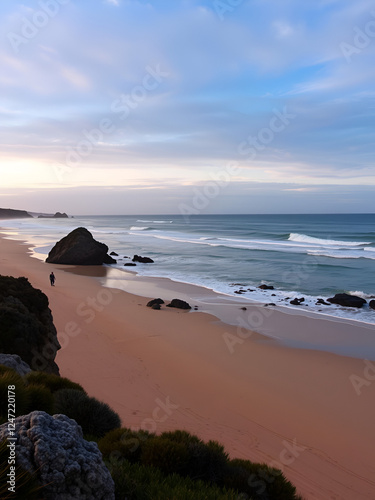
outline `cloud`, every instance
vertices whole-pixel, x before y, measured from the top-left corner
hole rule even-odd
[[[341,42],[353,43],[356,25],[363,29],[371,18],[372,2],[365,0],[352,1],[287,0],[280,2],[272,0],[242,2],[220,20],[210,1],[187,0],[183,2],[111,1],[101,2],[69,2],[15,54],[6,36],[0,46],[2,72],[0,76],[1,160],[5,169],[23,161],[37,175],[21,176],[13,181],[20,186],[42,177],[47,165],[66,165],[68,151],[84,150],[88,136],[98,136],[85,147],[89,154],[82,154],[75,174],[70,176],[70,185],[107,184],[113,177],[119,185],[130,181],[143,183],[147,177],[168,186],[171,178],[182,184],[209,178],[211,171],[220,170],[229,162],[239,162],[243,182],[287,182],[294,180],[300,184],[341,183],[355,181],[365,184],[375,184],[372,166],[375,155],[373,94],[375,37],[348,63],[340,47]],[[39,6],[27,9],[5,2],[0,7],[0,22],[3,33],[21,33],[23,16],[32,19]],[[297,117],[276,134],[269,128],[275,111],[285,109]],[[239,144],[267,134],[271,139],[252,155],[239,154]],[[159,68],[167,75],[151,88],[145,89],[144,84],[149,68]],[[112,132],[97,134],[103,120],[110,121]],[[49,175],[44,175],[44,184],[57,182]],[[108,3],[120,8],[111,10]]]

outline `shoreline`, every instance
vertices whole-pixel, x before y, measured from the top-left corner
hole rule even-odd
[[[297,289],[284,287],[282,283],[276,284],[273,290],[259,290],[258,286],[262,281],[257,284],[250,280],[251,284],[229,283],[215,279],[211,280],[206,275],[206,282],[201,282],[194,273],[185,275],[180,273],[175,274],[176,269],[166,270],[165,263],[158,267],[157,263],[150,267],[142,265],[137,268],[130,268],[138,273],[138,278],[159,279],[163,276],[167,280],[179,283],[183,286],[195,286],[203,288],[223,297],[230,297],[226,300],[234,301],[239,298],[246,305],[270,304],[275,303],[275,308],[290,315],[302,313],[307,316],[311,314],[316,318],[349,322],[355,327],[363,325],[368,328],[375,328],[375,313],[369,306],[369,302],[373,297],[367,288],[363,288],[357,283],[350,287],[346,284],[343,289],[337,282],[330,292],[322,291],[319,287],[313,292],[306,289]],[[30,229],[19,228],[20,232],[19,237],[25,232],[23,236],[31,244],[35,246],[34,253],[37,258],[44,260],[54,243],[58,238],[55,233],[57,228],[60,235],[60,221],[51,233],[49,226],[45,227],[46,233],[39,231],[43,228],[43,224],[35,223],[36,234]],[[365,298],[368,302],[361,308],[345,307],[334,304],[329,306],[318,304],[318,299],[326,299],[340,292],[351,293]],[[121,257],[124,251],[128,256],[128,251],[120,246],[125,242],[110,235],[117,234],[116,228],[107,234],[107,242],[110,247],[120,253],[118,263],[112,267],[124,272],[123,264],[130,257]],[[296,263],[295,273],[297,281],[301,280],[302,272],[308,272],[302,264]],[[290,304],[290,299],[303,296],[304,302],[298,306]],[[305,342],[302,346],[297,342],[296,347],[315,348],[314,344],[310,346]],[[64,222],[61,237],[70,230]],[[351,355],[347,350],[338,352],[340,354]],[[354,356],[361,356],[366,349],[361,352],[355,352]],[[310,274],[315,264],[313,260],[311,265]],[[242,278],[237,275],[236,280],[241,282]],[[14,235],[10,230],[9,236],[14,239]],[[88,220],[80,222],[91,224]],[[349,291],[347,290],[368,290],[366,291]],[[289,343],[294,339],[286,339]],[[10,225],[7,229],[13,229]],[[96,236],[100,239],[100,233]],[[322,348],[318,344],[317,348]]]
[[[139,295],[103,286],[93,277],[66,271],[68,266],[46,264],[30,256],[30,245],[9,239],[0,238],[1,251],[0,274],[28,277],[32,285],[47,294],[62,348],[56,358],[61,374],[81,383],[88,393],[109,404],[120,416],[124,426],[151,430],[159,433],[165,430],[185,429],[206,440],[213,439],[222,443],[231,456],[267,463],[280,468],[306,500],[369,499],[373,497],[375,452],[372,445],[375,383],[365,376],[367,366],[363,359],[356,359],[315,350],[291,349],[247,329],[224,324],[215,317],[202,311],[192,313],[164,308],[158,312],[146,307],[147,299]],[[294,320],[300,334],[306,330],[307,319],[299,315]],[[57,278],[56,287],[51,288],[47,276],[53,269]],[[353,375],[366,381],[355,391]],[[339,334],[341,321],[330,325]]]
[[[193,284],[174,281],[169,278],[143,276],[131,271],[119,269],[111,266],[105,266],[101,269],[72,266],[65,272],[96,278],[101,285],[109,288],[122,290],[129,293],[147,298],[161,298],[168,301],[178,297],[188,302],[193,306],[197,306],[199,311],[215,316],[218,320],[227,325],[253,331],[264,337],[264,342],[275,342],[292,348],[317,350],[361,359],[366,358],[375,361],[375,325],[353,320],[335,317],[303,309],[290,308],[286,306],[266,307],[267,301],[257,302],[227,295]],[[301,332],[296,330],[301,319],[305,322],[305,330]],[[352,343],[355,335],[355,345]]]

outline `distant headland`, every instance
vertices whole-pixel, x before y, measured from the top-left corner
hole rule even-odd
[[[32,213],[30,213],[24,210],[20,210],[7,208],[0,208],[0,219],[26,218],[69,218],[69,216],[65,213],[57,212],[54,214]]]

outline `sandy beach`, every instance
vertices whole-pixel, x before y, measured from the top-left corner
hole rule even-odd
[[[82,384],[89,394],[109,404],[120,416],[124,426],[160,432],[179,428],[188,430],[206,440],[213,439],[221,442],[232,457],[245,458],[279,467],[305,499],[334,500],[373,499],[375,495],[374,411],[375,407],[375,362],[314,349],[299,349],[287,347],[270,338],[241,327],[228,324],[205,312],[188,312],[166,308],[156,312],[146,307],[149,298],[156,298],[155,292],[163,293],[162,298],[169,299],[168,293],[184,300],[193,294],[187,285],[177,284],[169,292],[166,284],[153,279],[154,288],[149,286],[150,280],[138,280],[139,294],[105,287],[91,274],[97,275],[101,268],[78,270],[74,267],[48,264],[31,257],[28,246],[17,241],[0,238],[0,275],[27,276],[33,286],[42,290],[48,296],[61,347],[56,359],[62,375]],[[347,343],[358,330],[358,336],[370,345],[372,330],[354,323],[319,319],[312,320],[301,314],[293,316],[293,340],[314,328],[319,336],[329,330],[329,343],[334,344],[342,331]],[[267,322],[286,331],[291,323],[279,312]],[[56,287],[50,287],[48,276],[52,269],[56,276]],[[324,341],[319,337],[318,345]]]

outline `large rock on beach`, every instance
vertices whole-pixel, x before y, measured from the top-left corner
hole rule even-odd
[[[132,260],[133,262],[148,263],[154,263],[154,260],[148,257],[138,256],[140,255],[134,255],[133,259]]]
[[[29,365],[20,358],[20,356],[13,354],[0,354],[0,365],[3,365],[16,371],[19,375],[23,376],[27,374],[32,371]]]
[[[90,232],[85,227],[78,227],[58,242],[57,242],[50,252],[46,260],[47,263],[71,265],[99,265],[117,263],[114,259],[108,255],[108,246],[95,240]]]
[[[96,443],[84,440],[81,427],[73,420],[62,414],[52,416],[42,411],[35,411],[27,415],[15,418],[15,435],[17,439],[15,450],[18,465],[31,473],[35,473],[38,480],[43,487],[40,497],[46,500],[105,500],[115,500],[114,483],[110,474],[103,461],[101,453]],[[8,424],[6,423],[0,426],[0,441],[8,438]]]
[[[150,300],[147,304],[147,307],[153,307],[155,305],[160,305],[164,304],[164,300],[160,298]]]
[[[328,302],[346,307],[350,307],[361,308],[366,302],[366,300],[362,298],[357,296],[344,293],[340,293],[333,296],[335,297],[329,298],[327,300]]]
[[[191,308],[191,306],[186,302],[180,299],[174,299],[169,303],[171,304],[167,304],[167,307],[177,308],[186,310],[190,310]]]
[[[57,333],[54,324],[47,296],[40,290],[34,288],[25,277],[16,278],[7,276],[0,276],[0,323],[1,327],[0,344],[0,352],[4,354],[16,354],[34,370],[38,370],[59,375],[59,370],[55,360],[57,350],[61,348],[57,338]]]
[[[375,300],[371,300],[369,303],[369,306],[371,309],[375,309]]]

